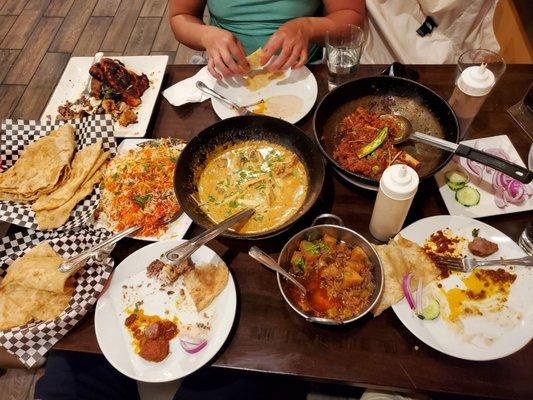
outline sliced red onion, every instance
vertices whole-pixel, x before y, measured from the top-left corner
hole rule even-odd
[[[410,282],[413,275],[412,273],[409,273],[404,276],[402,286],[404,294],[405,297],[408,303],[410,308],[413,310],[416,308],[415,301],[412,294],[410,290]]]
[[[507,201],[503,198],[504,189],[500,187],[496,187],[498,188],[495,188],[494,200],[497,207],[502,208],[503,208],[507,205]]]
[[[182,347],[186,352],[190,354],[194,354],[198,352],[204,348],[207,344],[207,340],[203,339],[196,339],[188,337],[180,337],[180,343]]]

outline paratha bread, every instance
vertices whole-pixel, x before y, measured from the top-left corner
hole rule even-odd
[[[34,200],[41,195],[52,192],[61,182],[70,169],[70,163],[74,153],[76,144],[74,134],[75,128],[71,125],[66,124],[44,137],[37,140],[26,147],[19,158],[13,166],[0,175],[0,200],[7,200],[25,202]]]
[[[371,312],[377,317],[387,308],[401,300],[404,296],[402,286],[404,276],[409,273],[413,273],[416,281],[422,278],[425,286],[439,275],[439,271],[433,262],[426,254],[422,248],[415,243],[404,238],[399,234],[386,245],[375,246],[376,250],[382,262],[384,273],[384,286],[381,299]]]
[[[69,178],[62,185],[52,192],[46,195],[39,197],[32,207],[34,211],[49,210],[57,208],[66,203],[75,193],[85,180],[100,156],[102,147],[102,141],[98,140],[97,142],[82,149],[76,153],[71,165],[71,172]]]
[[[83,199],[93,191],[95,185],[99,183],[103,175],[103,165],[95,174],[84,183],[81,186],[68,201],[59,207],[51,210],[44,210],[35,212],[38,225],[38,229],[43,230],[54,229],[63,225],[68,219],[72,211],[79,201]]]
[[[74,289],[70,283],[69,275],[59,272],[57,268],[63,259],[57,255],[48,242],[43,242],[29,251],[23,256],[14,261],[8,269],[6,275],[0,284],[0,330],[22,325],[32,321],[41,320],[51,320],[57,317],[69,304]]]
[[[226,266],[222,264],[197,267],[187,272],[184,276],[184,283],[196,306],[197,312],[201,311],[211,304],[213,300],[217,297],[227,284],[229,272]]]
[[[263,67],[261,63],[261,59],[264,53],[262,48],[258,48],[258,49],[246,57],[247,62],[248,61],[251,70],[259,69]]]
[[[5,287],[11,284],[15,284],[33,289],[44,290],[57,293],[63,293],[68,274],[62,273],[58,270],[58,266],[62,263],[63,259],[57,255],[48,242],[43,242],[29,251],[22,257],[14,261],[9,267],[0,287]]]

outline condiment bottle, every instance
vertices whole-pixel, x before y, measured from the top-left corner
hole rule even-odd
[[[418,175],[414,169],[408,166],[401,164],[397,164],[388,167],[384,172],[380,180],[378,192],[371,219],[369,228],[372,235],[377,239],[381,241],[387,241],[401,230],[414,196],[418,190],[419,179]]]
[[[486,68],[486,63],[480,65],[470,66],[463,70],[456,82],[455,88],[449,100],[450,105],[456,114],[459,122],[461,139],[463,139],[470,125],[489,94],[496,81],[494,73],[490,69]]]

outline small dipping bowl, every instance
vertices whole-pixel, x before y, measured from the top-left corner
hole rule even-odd
[[[310,322],[331,325],[341,325],[353,322],[365,316],[377,303],[383,291],[384,275],[381,260],[371,244],[360,234],[344,226],[343,222],[338,216],[331,214],[321,214],[315,219],[310,227],[303,230],[296,234],[286,243],[281,252],[278,259],[278,263],[283,269],[287,270],[290,265],[290,260],[293,253],[298,250],[298,246],[301,240],[313,241],[322,237],[326,234],[330,235],[352,247],[360,246],[368,256],[373,266],[373,274],[375,281],[376,287],[368,305],[361,313],[348,319],[336,321],[313,316],[307,314],[299,308],[297,304],[293,303],[286,292],[282,283],[285,279],[281,274],[277,273],[277,280],[280,291],[285,300],[295,312]],[[336,220],[336,224],[323,224],[317,225],[318,221],[327,219]]]

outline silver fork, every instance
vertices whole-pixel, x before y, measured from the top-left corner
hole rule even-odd
[[[533,266],[533,256],[528,256],[520,258],[510,259],[484,260],[479,260],[472,258],[463,258],[443,256],[437,256],[435,259],[436,264],[441,267],[464,272],[470,272],[476,268],[483,267],[505,265]]]
[[[255,115],[245,107],[240,106],[207,86],[203,81],[197,81],[196,84],[197,88],[205,93],[210,95],[218,99],[228,105],[232,108],[236,110],[239,115]]]

